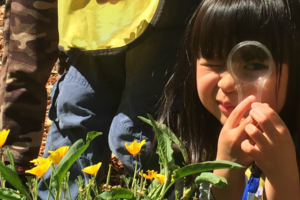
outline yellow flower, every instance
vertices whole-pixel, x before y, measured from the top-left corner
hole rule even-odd
[[[30,163],[35,163],[37,165],[43,164],[47,162],[49,160],[45,158],[36,158],[38,159],[31,160]]]
[[[163,183],[165,180],[165,175],[161,174],[157,174],[154,178],[160,183]]]
[[[53,164],[57,165],[60,161],[64,155],[65,155],[69,148],[69,146],[63,146],[58,149],[54,151],[49,151],[50,154],[48,158],[51,162],[52,161]]]
[[[165,179],[165,175],[161,174],[157,174],[154,178],[160,183],[164,183]],[[173,176],[172,174],[171,182],[174,181]]]
[[[129,146],[126,142],[125,145],[125,146],[128,152],[133,155],[137,155],[140,151],[143,145],[146,144],[146,140],[142,140],[139,144],[136,140],[134,142],[130,143],[130,144]]]
[[[157,174],[157,172],[153,170],[149,171],[151,170],[147,170],[147,173],[149,174],[142,174],[140,171],[139,174],[140,175],[144,176],[143,177],[152,181],[153,179],[153,177],[154,179]]]
[[[2,147],[6,141],[8,135],[10,131],[8,128],[8,130],[4,129],[0,132],[0,147]]]
[[[26,170],[25,173],[29,173],[35,175],[39,177],[41,177],[46,173],[49,168],[51,164],[51,161],[47,160],[48,161],[43,164],[41,164],[35,167],[30,170]]]
[[[87,167],[85,167],[82,171],[88,174],[93,175],[98,172],[98,171],[100,168],[102,164],[102,162],[98,162],[100,163]]]

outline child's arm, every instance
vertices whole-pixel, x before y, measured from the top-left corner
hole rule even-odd
[[[279,200],[288,199],[299,200],[300,196],[299,175],[294,144],[288,129],[276,112],[266,104],[256,103],[252,105],[252,110],[250,111],[250,115],[258,124],[257,126],[250,124],[246,125],[246,131],[255,144],[250,144],[247,140],[242,143],[242,150],[246,153],[255,161],[257,165],[264,173],[266,177],[264,192],[264,200]]]
[[[241,102],[234,110],[229,117],[224,125],[219,137],[218,146],[217,156],[216,160],[227,160],[235,162],[247,167],[253,163],[253,159],[241,150],[241,143],[248,138],[250,139],[245,131],[245,126],[253,121],[251,117],[246,118],[245,120],[241,122],[244,114],[250,107],[255,100],[255,96],[250,96]],[[215,170],[214,174],[227,178],[228,185],[222,189],[212,187],[212,191],[213,195],[216,200],[241,200],[245,186],[245,169],[233,169]]]

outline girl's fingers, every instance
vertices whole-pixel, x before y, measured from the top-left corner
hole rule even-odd
[[[259,150],[263,152],[263,148],[267,146],[268,146],[268,140],[265,136],[255,125],[251,124],[248,124],[245,126],[245,130],[250,138],[252,139]]]
[[[241,149],[254,160],[257,162],[259,162],[261,159],[261,153],[257,146],[252,144],[251,143],[249,140],[244,140],[241,144]]]
[[[276,139],[277,136],[278,138],[278,133],[282,133],[286,128],[285,124],[284,123],[281,119],[276,112],[269,107],[262,104],[258,105],[255,105],[249,113],[252,118],[257,122],[259,126],[271,141],[272,140]]]
[[[253,102],[255,101],[255,97],[252,95],[245,99],[240,103],[237,106],[230,115],[225,125],[227,128],[231,129],[236,128],[239,124],[241,121],[241,124],[245,123],[246,120],[245,119],[242,123],[241,120],[244,115],[250,107]]]

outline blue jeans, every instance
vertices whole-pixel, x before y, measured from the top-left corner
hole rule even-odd
[[[99,184],[109,162],[111,154],[108,144],[108,133],[113,118],[118,108],[125,82],[124,54],[105,57],[94,57],[81,54],[70,58],[71,66],[69,70],[57,81],[52,90],[52,104],[49,110],[49,117],[53,122],[47,138],[44,157],[49,157],[48,150],[55,150],[62,146],[70,146],[79,139],[85,139],[87,132],[94,131],[101,132],[104,134],[95,138],[90,144],[88,148],[72,166],[70,169],[70,179],[69,183],[71,191],[72,198],[76,197],[78,193],[77,187],[75,181],[80,174],[87,183],[90,176],[80,171],[85,167],[101,162],[103,163],[98,174],[98,182]],[[48,191],[42,181],[39,185],[39,195],[41,199],[47,199]],[[49,181],[51,170],[48,171],[43,178]],[[110,67],[101,67],[101,65],[107,65],[106,62],[110,62]]]
[[[71,175],[69,183],[74,198],[78,193],[74,180],[80,175],[87,181],[89,176],[81,172],[82,168],[102,161],[103,165],[98,175],[100,180],[109,161],[111,150],[123,164],[128,174],[132,176],[134,172],[135,158],[125,150],[125,144],[137,140],[146,139],[147,143],[142,149],[138,159],[139,169],[150,170],[159,170],[158,157],[155,151],[155,147],[151,150],[154,134],[151,127],[139,119],[138,116],[146,117],[148,112],[155,118],[159,106],[158,102],[161,96],[163,88],[168,79],[176,60],[178,45],[183,33],[184,27],[176,29],[159,29],[152,31],[148,38],[129,49],[126,53],[122,53],[111,56],[91,56],[80,54],[70,58],[72,65],[70,69],[58,82],[53,89],[53,97],[52,104],[49,114],[53,124],[48,135],[44,157],[48,157],[47,150],[53,150],[65,145],[71,145],[80,138],[85,138],[88,131],[103,131],[103,135],[97,137],[86,151],[70,169]],[[47,189],[41,182],[39,188],[39,194],[42,199],[47,199]],[[49,179],[51,173],[49,170],[44,178]]]

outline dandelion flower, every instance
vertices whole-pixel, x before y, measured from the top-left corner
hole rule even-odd
[[[125,145],[125,146],[128,152],[133,155],[135,156],[136,155],[139,153],[143,145],[146,144],[146,140],[142,140],[140,143],[135,140],[136,141],[133,141],[129,146],[126,142]]]
[[[0,132],[0,147],[2,147],[6,141],[8,135],[10,131],[8,128],[8,130],[4,129]]]
[[[140,172],[139,171],[139,175],[143,176],[143,177],[152,181],[153,179],[153,177],[154,179],[157,174],[157,172],[153,170],[149,171],[151,170],[147,170],[147,173],[149,174],[143,174]]]
[[[51,162],[52,161],[53,164],[57,165],[60,161],[64,155],[65,155],[69,148],[69,146],[63,146],[58,149],[54,151],[49,151],[50,154],[48,158]]]
[[[161,174],[157,174],[154,178],[160,183],[163,183],[165,180],[165,175]]]
[[[31,163],[35,163],[37,165],[43,164],[49,161],[47,160],[49,159],[43,158],[36,158],[38,159],[34,159],[29,162]]]
[[[165,175],[161,174],[156,174],[156,176],[154,177],[159,183],[163,183],[165,180]],[[172,174],[171,182],[174,181],[173,176]]]
[[[85,167],[82,171],[88,174],[93,175],[98,172],[98,171],[100,168],[102,164],[102,162],[98,162],[100,163],[91,166]]]
[[[25,173],[29,173],[35,175],[39,177],[41,177],[46,173],[49,168],[51,164],[51,161],[48,160],[46,163],[42,164],[39,165],[35,167],[30,170],[26,170]]]

